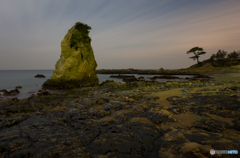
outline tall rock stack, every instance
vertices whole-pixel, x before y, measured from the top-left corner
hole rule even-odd
[[[59,89],[72,88],[99,85],[99,80],[96,74],[96,70],[97,64],[94,57],[93,51],[91,45],[91,39],[89,36],[89,34],[91,27],[85,24],[78,22],[68,31],[61,43],[61,55],[55,66],[55,69],[51,78],[51,80],[47,80],[42,87],[49,89]]]

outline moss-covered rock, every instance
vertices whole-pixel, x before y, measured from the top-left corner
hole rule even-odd
[[[43,88],[60,89],[65,88],[69,88],[89,86],[97,85],[99,84],[99,80],[96,74],[96,70],[97,64],[94,57],[93,51],[91,45],[91,39],[88,35],[91,27],[85,24],[78,22],[68,31],[61,43],[61,55],[55,66],[55,69],[51,78],[51,80],[46,81],[43,86]]]

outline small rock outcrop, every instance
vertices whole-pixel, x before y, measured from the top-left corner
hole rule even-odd
[[[7,90],[6,89],[2,89],[1,91],[0,89],[0,92],[6,92]]]
[[[37,93],[38,96],[47,95],[51,94],[50,93],[50,92],[46,90],[43,90],[39,91],[39,93]]]
[[[45,76],[41,74],[38,74],[34,77],[37,78],[45,78]]]
[[[93,51],[91,45],[91,39],[89,36],[89,34],[91,27],[85,24],[78,22],[68,31],[61,43],[61,55],[55,66],[55,69],[52,76],[50,80],[48,80],[44,83],[42,87],[46,89],[64,89],[90,86],[99,85],[99,80],[96,74],[96,70],[97,64],[94,57]]]
[[[3,94],[3,96],[10,96],[15,95],[20,93],[18,89],[14,89],[16,90],[11,90],[9,91],[5,90]]]
[[[11,93],[9,91],[5,91],[3,94],[3,96],[11,96]]]
[[[165,75],[161,76],[155,76],[149,79],[179,79],[181,78],[169,75]]]
[[[18,89],[14,89],[16,90],[10,90],[10,92],[12,95],[16,95],[16,94],[20,93]]]

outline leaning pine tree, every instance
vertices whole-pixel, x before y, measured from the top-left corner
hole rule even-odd
[[[200,55],[205,54],[207,53],[205,52],[204,52],[203,48],[197,47],[195,47],[191,49],[186,53],[188,54],[192,53],[195,55],[191,57],[188,58],[195,60],[197,59],[197,62],[200,67],[200,64],[199,59]]]

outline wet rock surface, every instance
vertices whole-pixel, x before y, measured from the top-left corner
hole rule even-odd
[[[240,155],[210,155],[210,149],[223,150],[236,150],[240,148],[240,110],[239,104],[240,83],[236,82],[232,83],[220,83],[193,81],[189,82],[168,82],[164,83],[152,82],[133,82],[128,84],[118,83],[111,81],[107,81],[99,86],[68,90],[63,94],[51,94],[39,96],[34,96],[21,100],[5,100],[0,102],[0,157],[91,157],[95,158],[106,157],[163,157],[235,157]],[[191,118],[182,119],[184,115],[195,116]],[[177,90],[183,95],[177,95],[173,91]],[[217,88],[212,89],[208,88],[210,85]]]

